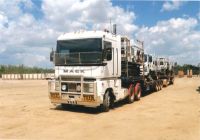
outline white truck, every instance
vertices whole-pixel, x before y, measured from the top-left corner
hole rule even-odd
[[[132,103],[135,100],[140,100],[142,92],[149,88],[154,83],[146,81],[145,76],[143,71],[144,67],[144,54],[143,43],[137,40],[131,45],[128,37],[118,35],[115,33],[110,33],[107,31],[81,31],[79,32],[65,33],[58,37],[57,42],[56,50],[51,52],[50,59],[55,65],[55,79],[49,81],[49,97],[52,104],[60,104],[64,106],[68,104],[88,106],[89,107],[100,107],[102,111],[109,111],[110,107],[113,107],[114,103],[120,100],[126,99],[128,103]]]
[[[147,85],[151,85],[150,91],[156,91],[161,90],[163,86],[166,86],[170,84],[173,84],[174,80],[174,63],[169,61],[168,59],[160,57],[156,57],[148,54],[144,54],[144,75],[145,81],[150,83],[152,83]]]

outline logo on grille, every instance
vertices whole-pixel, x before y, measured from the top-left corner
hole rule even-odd
[[[84,73],[84,70],[76,70],[78,69],[74,70],[72,69],[70,70],[66,69],[62,70],[65,72],[63,73]]]

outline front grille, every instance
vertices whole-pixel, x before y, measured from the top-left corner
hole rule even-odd
[[[95,85],[94,83],[96,79],[94,78],[83,78],[79,76],[62,76],[60,77],[61,81],[61,85],[60,88],[63,93],[67,93],[67,92],[71,94],[80,94],[81,92],[84,93],[94,93],[95,91],[94,87]],[[83,83],[80,82],[82,81]]]
[[[80,83],[76,83],[62,82],[61,87],[61,91],[68,92],[81,92],[81,84]]]

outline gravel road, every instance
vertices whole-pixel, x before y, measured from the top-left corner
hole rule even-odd
[[[162,89],[161,91],[152,93],[141,98],[142,99],[131,104],[126,104],[122,102],[116,104],[115,108],[106,113],[100,113],[97,109],[81,107],[71,107],[67,109],[63,109],[59,106],[56,107],[51,105],[47,92],[47,81],[32,80],[28,81],[18,80],[0,80],[0,139],[38,139],[45,140],[49,139],[82,140],[109,140],[113,139],[118,140],[193,140],[200,140],[200,94],[197,90],[200,85],[200,78],[195,77],[193,78],[183,78],[175,78],[175,84]]]

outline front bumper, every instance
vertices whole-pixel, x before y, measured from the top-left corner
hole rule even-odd
[[[94,93],[84,93],[82,89],[81,92],[65,92],[61,90],[61,84],[63,81],[60,81],[51,80],[48,82],[49,92],[49,97],[52,104],[65,104],[80,105],[90,107],[96,107],[100,105],[101,103],[100,97],[98,95],[97,97],[96,88],[95,86],[94,90],[95,88]],[[84,82],[82,81],[77,82],[82,84],[80,85],[83,85]],[[57,81],[57,86],[59,86],[59,88],[56,88],[56,83]],[[63,82],[71,82],[69,81],[65,81]]]
[[[90,107],[96,107],[100,105],[100,102],[96,101],[91,102],[87,101],[75,100],[71,100],[57,99],[50,99],[52,104],[65,104],[78,105]]]

